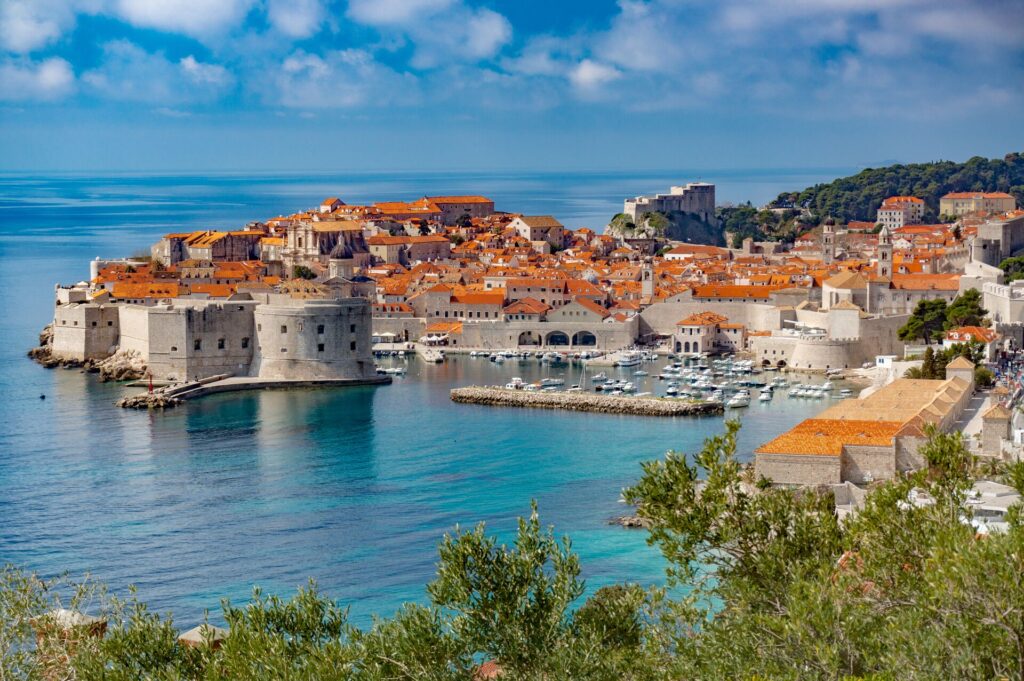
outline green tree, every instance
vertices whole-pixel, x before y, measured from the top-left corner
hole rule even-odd
[[[453,627],[458,637],[474,650],[480,651],[506,668],[518,674],[534,674],[544,669],[548,652],[558,647],[569,630],[569,606],[583,594],[578,557],[573,553],[568,538],[556,539],[551,528],[542,529],[535,503],[530,518],[520,520],[516,541],[512,547],[499,546],[495,538],[487,535],[483,525],[478,525],[473,531],[446,536],[439,549],[440,559],[437,579],[428,586],[428,592],[437,606],[455,612]]]
[[[931,379],[936,378],[936,371],[935,354],[932,348],[928,346],[925,351],[923,361],[921,368],[921,377]]]
[[[294,279],[298,279],[311,280],[316,278],[316,274],[310,267],[303,265],[293,265],[292,275]]]
[[[947,317],[945,300],[940,299],[926,299],[918,302],[906,324],[898,329],[898,338],[905,341],[912,341],[918,339],[923,339],[926,345],[930,344],[933,334],[939,333],[944,329]]]
[[[982,307],[982,295],[977,289],[968,289],[956,297],[946,310],[946,328],[950,329],[965,326],[987,326],[986,316],[989,312]]]

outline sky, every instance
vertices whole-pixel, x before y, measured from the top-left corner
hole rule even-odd
[[[1024,149],[1024,0],[0,0],[0,171],[107,171],[519,170],[742,169],[860,167],[902,162],[993,157]]]

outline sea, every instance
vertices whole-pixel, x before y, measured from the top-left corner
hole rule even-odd
[[[673,450],[693,454],[707,436],[723,431],[723,417],[652,418],[455,405],[448,400],[451,387],[554,376],[576,382],[578,367],[546,368],[535,362],[497,364],[461,355],[435,366],[414,359],[391,386],[278,391],[212,396],[163,413],[120,410],[113,402],[133,389],[72,370],[42,368],[25,357],[53,312],[54,284],[87,280],[89,259],[143,254],[164,232],[227,228],[311,207],[329,195],[353,203],[441,194],[484,194],[494,199],[499,210],[556,215],[566,226],[601,229],[625,198],[697,179],[716,182],[719,201],[762,203],[776,195],[849,173],[836,169],[603,173],[327,173],[297,176],[268,173],[182,174],[0,174],[0,339],[0,561],[51,576],[99,579],[121,596],[134,584],[139,597],[186,629],[209,615],[217,622],[222,598],[239,605],[256,586],[286,598],[311,579],[346,608],[357,626],[393,613],[406,601],[426,602],[425,585],[435,576],[438,544],[445,534],[482,523],[504,543],[514,540],[516,521],[537,501],[542,521],[573,540],[589,593],[610,583],[663,584],[665,563],[644,532],[608,524],[610,518],[630,512],[620,501],[621,491],[640,476],[640,464]],[[756,446],[828,405],[780,396],[767,405],[754,401],[741,415],[740,457],[749,460]],[[618,371],[650,389],[657,366],[649,377],[631,377],[634,369]]]

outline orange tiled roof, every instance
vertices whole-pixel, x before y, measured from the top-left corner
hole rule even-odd
[[[771,440],[754,451],[758,454],[784,454],[830,456],[839,456],[844,445],[877,446],[889,446],[905,423],[895,421],[867,421],[836,419],[807,419],[789,431]]]

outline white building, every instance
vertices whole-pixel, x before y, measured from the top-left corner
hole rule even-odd
[[[911,224],[921,224],[924,208],[924,201],[918,198],[909,196],[894,196],[884,200],[877,213],[876,222],[892,230]]]

